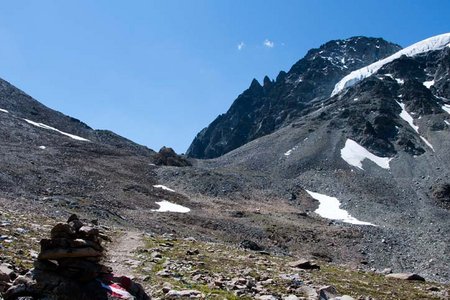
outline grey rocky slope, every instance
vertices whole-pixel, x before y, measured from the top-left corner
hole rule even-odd
[[[338,94],[323,101],[309,103],[303,110],[303,115],[278,131],[255,140],[214,160],[198,161],[199,166],[228,174],[253,174],[247,182],[262,190],[271,190],[275,194],[284,195],[294,207],[304,207],[305,189],[338,198],[351,215],[378,226],[359,226],[361,240],[357,250],[371,264],[379,268],[387,265],[404,270],[414,270],[430,277],[448,281],[450,265],[450,239],[447,233],[450,228],[449,208],[450,164],[450,96],[449,92],[450,74],[449,70],[450,48],[446,46],[435,51],[428,51],[411,56],[402,56],[385,65],[374,74]],[[386,169],[368,159],[360,158],[360,167],[351,164],[352,158],[345,160],[342,152],[350,139],[380,158],[391,159]],[[353,156],[361,155],[360,150],[354,150]],[[265,182],[256,178],[271,178]],[[331,226],[342,227],[342,222]],[[334,252],[329,249],[323,251]]]
[[[187,151],[187,155],[196,158],[213,158],[224,154],[257,138],[273,132],[278,129],[290,123],[298,117],[302,115],[305,108],[311,102],[324,100],[329,96],[335,85],[339,80],[352,71],[379,60],[400,50],[400,46],[388,42],[379,38],[355,37],[344,40],[337,40],[331,41],[316,49],[312,49],[287,72],[281,71],[274,82],[265,76],[262,86],[255,78],[248,89],[238,96],[228,111],[218,117],[207,127],[198,134]]]
[[[160,155],[174,155],[164,148],[159,155],[119,138],[126,147],[96,139],[96,132],[51,110],[46,110],[51,116],[39,118],[28,113],[26,105],[16,108],[10,106],[19,90],[0,99],[0,108],[9,112],[0,111],[0,133],[4,138],[1,148],[0,165],[0,206],[19,211],[33,211],[52,217],[66,218],[72,213],[78,213],[114,223],[158,233],[173,232],[203,240],[248,245],[255,241],[265,251],[287,255],[311,256],[321,260],[380,269],[391,267],[395,271],[415,271],[430,279],[449,281],[448,240],[448,187],[448,115],[443,109],[448,101],[448,48],[411,57],[402,57],[385,66],[376,74],[334,96],[305,103],[300,115],[289,120],[290,124],[250,142],[218,158],[210,160],[192,160],[183,167],[154,165],[160,161],[175,161],[171,159],[161,159]],[[308,195],[305,189],[338,198],[352,216],[378,226],[363,226],[327,219],[315,213],[319,203]],[[349,164],[341,158],[341,150],[350,138],[377,156],[392,158],[389,171],[366,159],[362,163],[362,170]],[[189,213],[159,212],[157,202],[164,200],[191,208]],[[57,131],[29,124],[24,118],[91,140],[74,139]],[[417,133],[400,115],[403,110],[397,102],[403,104],[419,128]],[[434,147],[434,152],[425,142],[421,136]],[[327,89],[329,95],[333,89],[331,82]],[[162,184],[174,190],[163,189]],[[60,120],[64,125],[52,120]]]

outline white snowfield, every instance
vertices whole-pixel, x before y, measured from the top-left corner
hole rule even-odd
[[[55,131],[61,134],[69,137],[75,140],[82,141],[90,141],[90,140],[71,134],[61,131],[55,128],[42,123],[35,122],[27,119],[24,119],[26,122],[32,125],[45,129]]]
[[[417,126],[414,124],[414,120],[412,116],[407,112],[405,108],[405,104],[400,102],[396,101],[402,109],[402,111],[399,116],[410,125],[411,129],[412,127],[420,137],[425,144],[434,151],[435,151],[434,148],[431,143],[422,136],[420,135],[419,130],[419,126]]]
[[[176,191],[174,190],[169,188],[163,185],[153,185],[154,188],[159,188],[167,191],[174,192]]]
[[[319,208],[314,212],[324,218],[341,221],[347,223],[359,225],[364,225],[377,226],[369,222],[361,221],[351,216],[347,211],[340,208],[341,203],[337,198],[314,192],[307,190],[305,191],[313,198],[319,201]]]
[[[366,159],[370,160],[379,166],[384,169],[391,169],[389,164],[392,158],[386,157],[379,157],[373,154],[363,147],[356,142],[350,139],[347,139],[344,147],[341,151],[341,156],[348,164],[356,167],[362,170],[364,170],[362,166],[362,162]]]
[[[399,58],[403,55],[411,57],[425,52],[439,50],[444,48],[448,46],[450,47],[450,33],[446,33],[429,38],[414,44],[397,52],[392,55],[388,57],[371,64],[363,68],[354,71],[349,74],[339,81],[335,86],[332,92],[331,97],[337,94],[344,89],[349,87],[374,74],[382,67],[387,64]]]
[[[170,202],[166,200],[162,200],[164,201],[156,202],[154,202],[160,206],[160,208],[152,211],[159,212],[170,212],[187,213],[191,210],[190,209],[181,205],[180,205],[173,203]]]
[[[9,111],[4,109],[0,109],[0,112],[9,113]]]

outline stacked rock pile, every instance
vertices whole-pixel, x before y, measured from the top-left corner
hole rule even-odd
[[[37,259],[34,263],[34,268],[24,276],[20,276],[14,281],[13,286],[5,293],[5,300],[23,297],[32,297],[26,299],[59,299],[64,300],[99,299],[150,299],[145,293],[141,286],[124,277],[115,277],[112,273],[112,269],[102,264],[101,261],[104,255],[104,249],[101,241],[110,240],[108,236],[104,234],[96,224],[85,225],[76,215],[72,215],[66,223],[57,223],[51,231],[51,238],[40,240],[41,250]],[[126,282],[126,287],[121,286],[120,282]]]
[[[112,273],[111,269],[99,263],[103,256],[104,250],[101,244],[101,240],[108,240],[109,238],[101,232],[96,226],[83,224],[76,215],[72,215],[69,219],[67,223],[58,223],[51,231],[51,239],[42,239],[40,243],[41,245],[41,251],[35,264],[35,269],[41,271],[55,271],[59,274],[65,277],[84,282],[97,278],[102,274]]]

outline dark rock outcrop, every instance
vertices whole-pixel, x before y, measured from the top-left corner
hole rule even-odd
[[[182,156],[177,154],[176,153],[172,148],[168,147],[162,147],[159,152],[155,155],[153,159],[155,164],[158,165],[172,166],[181,167],[191,166],[191,163],[186,159]]]
[[[303,59],[294,64],[289,72],[280,72],[275,81],[265,77],[262,86],[255,78],[248,89],[238,96],[226,114],[221,115],[198,134],[187,151],[188,156],[198,158],[212,158],[220,156],[250,141],[273,132],[301,116],[310,103],[328,98],[335,84],[343,77],[352,71],[358,69],[387,56],[399,50],[399,46],[378,38],[355,37],[344,40],[330,41],[319,48],[310,50]]]

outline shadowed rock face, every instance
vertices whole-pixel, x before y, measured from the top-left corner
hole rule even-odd
[[[221,115],[198,134],[187,151],[188,156],[198,158],[212,158],[220,156],[250,141],[273,132],[284,126],[303,114],[310,102],[328,98],[335,84],[343,77],[352,71],[383,58],[399,50],[399,46],[378,38],[355,37],[345,40],[330,41],[319,48],[310,50],[305,57],[292,66],[289,72],[280,72],[275,81],[265,77],[262,86],[255,78],[248,89],[238,96],[226,114]]]

